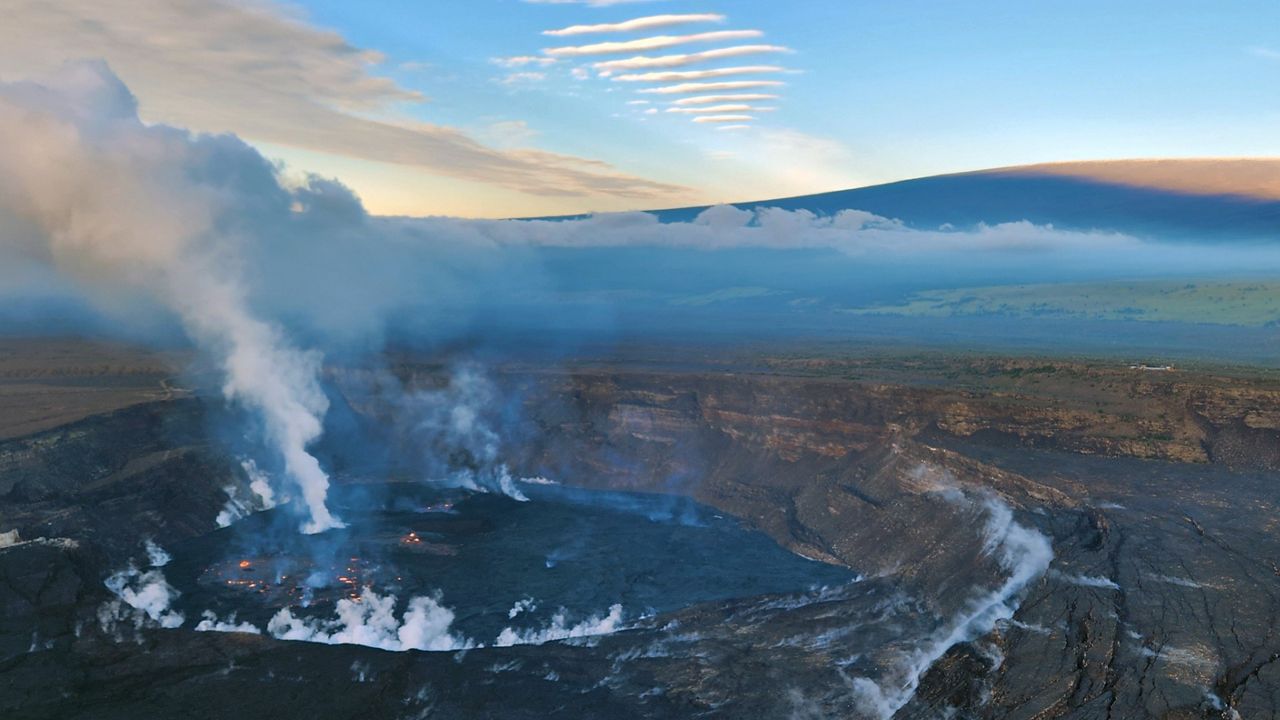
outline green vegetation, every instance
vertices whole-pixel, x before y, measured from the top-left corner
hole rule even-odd
[[[847,313],[939,317],[987,315],[1014,317],[1044,317],[1162,322],[1202,323],[1247,326],[1280,325],[1280,282],[1268,281],[1197,282],[1177,281],[1132,281],[1102,283],[1018,285],[941,290],[915,294],[901,304],[845,309]]]

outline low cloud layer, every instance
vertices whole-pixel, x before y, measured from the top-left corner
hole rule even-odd
[[[680,247],[707,250],[741,248],[806,249],[827,248],[872,260],[889,256],[926,258],[937,253],[956,252],[1094,251],[1119,253],[1140,248],[1143,244],[1134,238],[1107,231],[1086,232],[1064,231],[1025,222],[1007,223],[961,230],[954,229],[920,230],[862,210],[846,210],[827,216],[803,210],[790,211],[776,208],[742,209],[722,204],[703,211],[691,222],[663,223],[653,214],[640,212],[599,215],[571,221],[541,220],[526,221],[429,219],[403,221],[406,227],[432,235],[469,236],[470,242],[516,248],[524,246],[575,248],[606,247]]]

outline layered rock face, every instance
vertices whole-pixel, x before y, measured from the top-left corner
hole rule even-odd
[[[235,476],[230,460],[207,439],[199,401],[171,401],[134,407],[0,443],[0,532],[16,528],[22,537],[71,538],[0,548],[0,607],[5,608],[0,673],[13,690],[0,699],[4,717],[136,717],[138,712],[203,707],[208,716],[272,717],[292,709],[336,717],[682,717],[1007,717],[1012,718],[1271,717],[1280,712],[1280,578],[1275,461],[1280,395],[1265,379],[1007,361],[929,371],[787,363],[757,373],[631,370],[509,371],[496,378],[504,396],[520,399],[503,454],[518,471],[579,485],[687,495],[744,519],[802,556],[850,566],[868,580],[826,596],[762,599],[687,609],[588,644],[480,650],[453,656],[285,643],[264,638],[145,628],[119,642],[95,629],[105,573],[129,557],[143,534],[167,542],[208,532]],[[403,366],[399,374],[409,385],[434,381],[435,370]],[[1033,533],[1051,541],[1052,564],[1036,565]],[[1015,613],[957,627],[957,619],[1004,608]],[[997,598],[1020,567],[1034,571],[1005,597]]]
[[[1033,586],[1013,619],[980,642],[958,645],[930,673],[906,716],[930,717],[942,704],[982,717],[1273,717],[1280,711],[1280,625],[1280,546],[1274,532],[1280,496],[1276,467],[1280,394],[1266,383],[1202,375],[1147,378],[1146,372],[1061,365],[1019,376],[1058,375],[1053,386],[1003,387],[997,392],[809,378],[587,373],[568,379],[530,404],[542,443],[531,450],[530,467],[587,483],[687,494],[745,518],[800,554],[908,581],[914,592],[949,613],[975,578],[972,559],[957,551],[974,531],[934,493],[940,486],[990,492],[1019,510],[1018,517],[1052,538],[1055,558],[1049,572]],[[969,655],[983,642],[998,648],[998,662],[986,662],[976,683]]]

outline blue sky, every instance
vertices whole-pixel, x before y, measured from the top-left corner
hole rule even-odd
[[[506,215],[636,208],[789,195],[986,167],[1050,161],[1144,157],[1280,156],[1280,2],[1075,2],[1071,3],[802,0],[798,2],[653,0],[648,2],[530,2],[523,0],[307,0],[291,5],[257,4],[255,32],[235,38],[236,50],[255,60],[239,68],[279,63],[285,70],[259,82],[204,80],[199,92],[237,98],[198,115],[189,102],[196,90],[153,69],[166,53],[223,59],[203,51],[219,45],[220,19],[244,8],[226,0],[212,0],[205,6],[228,6],[202,30],[183,27],[181,42],[150,46],[194,0],[155,0],[151,9],[133,10],[128,29],[148,54],[62,31],[80,12],[101,23],[109,2],[25,12],[66,15],[31,20],[51,29],[53,50],[0,52],[0,72],[7,78],[52,63],[60,44],[67,58],[98,49],[137,94],[147,119],[238,133],[296,168],[338,177],[356,188],[376,213]],[[715,80],[771,80],[784,85],[738,91],[779,96],[747,103],[751,121],[693,122],[698,114],[665,112],[679,96],[639,92],[673,83],[617,82],[620,71],[603,78],[592,64],[640,55],[656,57],[744,45],[768,45],[788,49],[688,64],[673,72],[764,65],[781,71],[733,75]],[[378,147],[351,147],[357,127],[334,127],[327,138],[304,139],[308,118],[298,106],[312,101],[399,127],[419,122],[458,134],[501,155],[492,174],[474,169],[490,161],[437,153],[439,162],[400,157],[393,141]],[[759,36],[599,55],[550,58],[548,48],[724,31],[757,31]],[[658,15],[719,15],[722,19],[660,24],[644,30],[549,36],[543,32],[577,25],[618,23]],[[507,162],[556,164],[554,180],[530,170],[528,185],[503,181],[526,170]],[[610,181],[625,177],[625,189],[593,191],[592,163],[605,163]],[[354,63],[322,38],[376,53]],[[279,95],[257,108],[241,99],[256,87]],[[286,92],[267,84],[306,75],[311,86]],[[236,117],[234,109],[277,117],[271,128],[259,117]],[[268,28],[262,12],[280,17],[281,28]],[[369,84],[379,77],[394,81],[394,90]],[[537,58],[515,66],[503,58]],[[335,76],[332,94],[322,83]]]

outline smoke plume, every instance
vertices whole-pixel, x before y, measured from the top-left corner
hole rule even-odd
[[[24,83],[0,85],[0,132],[8,147],[0,157],[0,213],[8,244],[48,262],[108,298],[140,292],[171,309],[193,341],[216,357],[223,373],[225,398],[257,413],[266,439],[278,453],[307,510],[304,532],[318,532],[342,525],[324,506],[328,477],[306,448],[319,436],[328,401],[317,383],[320,354],[301,351],[289,344],[278,327],[254,315],[242,279],[242,245],[257,238],[240,221],[243,212],[268,203],[287,204],[291,199],[278,187],[265,198],[246,192],[246,168],[275,181],[272,169],[252,149],[230,136],[193,136],[177,129],[142,124],[133,95],[101,64],[74,65],[46,86]]]

